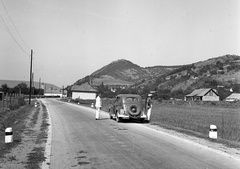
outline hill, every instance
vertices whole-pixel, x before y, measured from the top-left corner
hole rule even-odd
[[[226,55],[218,57],[212,58],[207,60],[194,63],[186,65],[168,66],[159,66],[147,67],[143,68],[127,60],[122,59],[120,60],[114,61],[89,75],[75,82],[75,84],[81,84],[86,82],[90,82],[93,85],[97,86],[101,84],[108,85],[117,85],[132,86],[135,88],[142,89],[147,87],[150,90],[155,90],[166,91],[173,93],[180,93],[184,94],[189,93],[198,88],[215,88],[221,90],[225,92],[224,96],[228,94],[230,89],[236,92],[240,92],[239,86],[240,82],[240,56],[234,55]]]
[[[213,87],[225,87],[240,83],[240,57],[235,55],[226,55],[220,57],[208,59],[208,60],[195,63],[189,65],[185,65],[167,74],[166,75],[164,80],[159,80],[157,85],[161,88],[167,88],[173,90],[171,91],[180,89],[185,90],[189,88],[196,89],[194,88]]]
[[[180,66],[158,66],[143,68],[127,60],[122,59],[120,60],[114,61],[100,69],[94,72],[90,75],[85,77],[85,78],[79,80],[74,84],[81,84],[86,82],[90,82],[90,80],[93,85],[99,85],[103,83],[105,85],[126,85],[128,86],[133,85],[137,83],[141,83],[142,80],[145,79],[153,78],[170,72],[175,69],[179,67]]]

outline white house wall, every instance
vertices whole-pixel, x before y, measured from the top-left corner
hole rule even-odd
[[[62,94],[52,93],[44,93],[44,96],[58,96],[62,97],[63,95]]]
[[[96,93],[91,93],[77,92],[72,92],[72,99],[79,99],[77,98],[82,99],[87,99],[85,100],[91,99],[89,100],[94,99],[96,98]]]
[[[202,99],[202,101],[219,101],[219,97],[217,96],[203,96]]]

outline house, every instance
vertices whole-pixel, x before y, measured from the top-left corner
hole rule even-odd
[[[81,85],[76,85],[72,86],[71,90],[72,94],[72,99],[80,99],[91,100],[96,98],[97,90],[96,90],[91,86],[87,83],[85,83]]]
[[[233,93],[224,100],[228,101],[240,101],[240,93]]]
[[[195,90],[191,93],[185,96],[185,100],[198,101],[219,101],[219,96],[216,90],[211,88],[206,88],[208,89],[197,89]]]

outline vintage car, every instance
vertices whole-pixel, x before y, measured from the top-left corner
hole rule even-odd
[[[142,100],[141,96],[134,94],[120,94],[118,95],[117,95],[114,101],[112,106],[109,107],[109,113],[110,119],[111,119],[115,118],[117,122],[119,122],[124,119],[136,119],[142,121],[144,121],[146,117],[146,116],[143,109]]]

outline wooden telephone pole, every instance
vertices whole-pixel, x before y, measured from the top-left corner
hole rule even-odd
[[[31,50],[31,57],[30,70],[30,85],[29,98],[29,104],[31,104],[31,100],[32,88],[32,62],[33,50]]]

